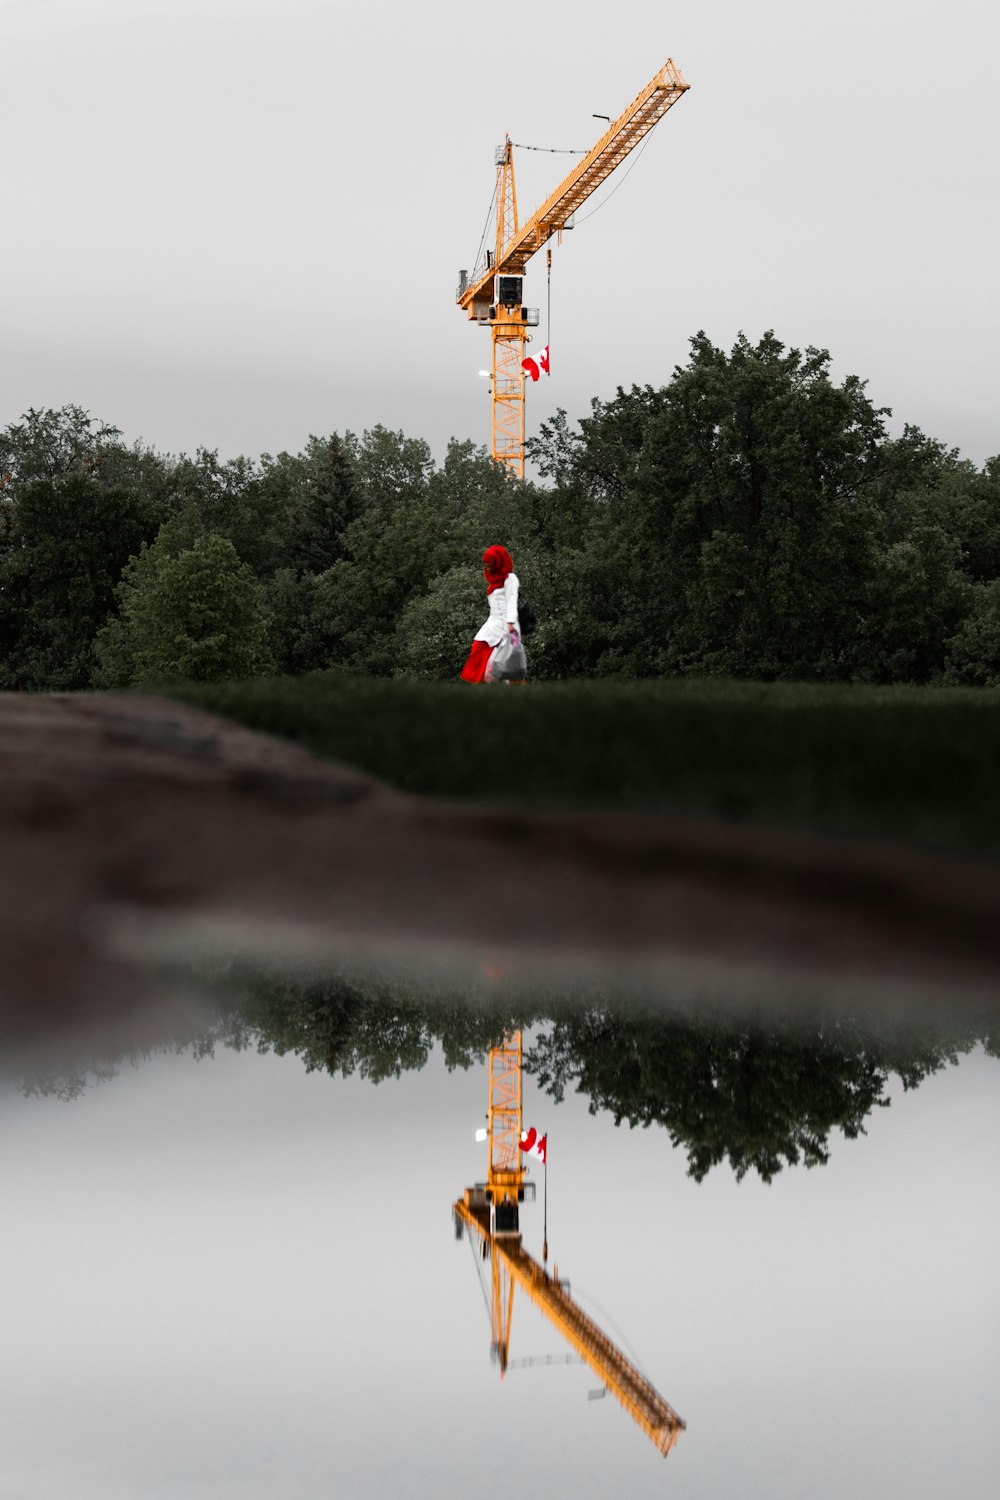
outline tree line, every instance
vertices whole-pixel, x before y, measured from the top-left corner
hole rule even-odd
[[[302,452],[223,460],[209,449],[174,457],[134,443],[77,407],[30,411],[0,432],[0,688],[51,690],[131,686],[179,678],[204,681],[335,668],[372,675],[454,678],[483,615],[482,550],[495,541],[507,545],[540,622],[530,650],[533,676],[630,678],[682,674],[826,681],[1000,684],[1000,456],[980,468],[910,425],[895,439],[856,375],[835,384],[827,351],[788,349],[770,332],[754,345],[741,335],[728,354],[699,332],[667,385],[619,391],[573,428],[562,411],[528,445],[541,482],[512,483],[473,443],[453,441],[438,465],[424,441],[383,429],[310,438]]]

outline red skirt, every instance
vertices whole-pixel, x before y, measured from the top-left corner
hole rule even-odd
[[[474,640],[465,664],[460,674],[461,679],[470,683],[482,683],[490,657],[494,649],[489,643],[479,640]]]

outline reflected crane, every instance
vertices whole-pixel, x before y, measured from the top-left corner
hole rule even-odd
[[[496,151],[495,244],[471,272],[460,270],[456,301],[472,321],[491,330],[492,457],[512,476],[524,477],[524,375],[522,368],[529,327],[538,325],[538,312],[523,305],[523,276],[529,257],[570,226],[574,214],[689,88],[670,58],[524,225],[519,225],[512,145],[509,135]],[[599,329],[608,312],[604,307],[596,316],[594,327]],[[547,259],[551,269],[551,247]]]
[[[520,1230],[520,1206],[532,1184],[526,1183],[520,1148],[522,1129],[522,1034],[516,1030],[489,1053],[488,1166],[487,1181],[468,1188],[452,1207],[457,1237],[466,1232],[491,1266],[491,1353],[503,1374],[507,1370],[515,1285],[524,1292],[666,1457],[686,1424],[630,1360],[575,1302],[566,1286],[522,1248]]]

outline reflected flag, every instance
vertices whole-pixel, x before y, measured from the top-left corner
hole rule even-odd
[[[526,1131],[522,1131],[519,1145],[521,1151],[540,1160],[545,1165],[547,1157],[547,1134],[539,1137],[537,1131],[533,1127]]]
[[[550,374],[549,361],[549,348],[547,344],[537,356],[528,355],[522,362],[522,368],[530,377],[533,382],[537,381],[541,373]]]

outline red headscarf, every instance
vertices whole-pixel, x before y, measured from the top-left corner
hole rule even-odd
[[[503,586],[508,576],[513,570],[513,561],[504,546],[494,545],[486,549],[483,555],[484,573],[487,583],[487,595],[491,594],[494,590]]]

